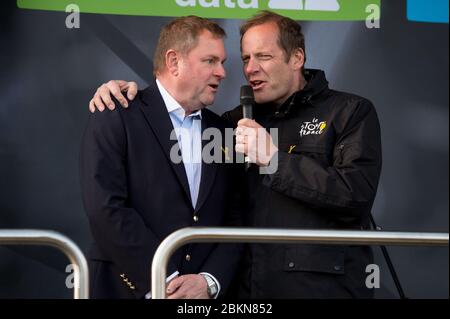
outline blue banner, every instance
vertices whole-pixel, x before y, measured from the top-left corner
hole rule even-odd
[[[413,21],[424,22],[445,23],[449,23],[449,0],[407,0],[407,16],[408,20]]]

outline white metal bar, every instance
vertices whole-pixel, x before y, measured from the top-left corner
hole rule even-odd
[[[348,245],[406,245],[429,246],[448,246],[449,238],[449,233],[425,233],[403,232],[369,231],[347,231],[325,230],[269,229],[246,228],[202,227],[195,228],[189,227],[176,231],[163,240],[159,246],[154,256],[151,269],[151,288],[153,299],[165,299],[165,281],[168,261],[171,256],[178,248],[189,243],[212,242],[282,243],[302,243],[325,244]]]
[[[74,299],[89,299],[89,274],[88,265],[85,256],[76,244],[66,236],[54,231],[38,230],[28,230],[24,229],[16,230],[10,230],[0,229],[0,245],[34,245],[51,246],[63,252],[74,266]]]

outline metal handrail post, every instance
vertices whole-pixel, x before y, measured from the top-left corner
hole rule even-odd
[[[188,227],[176,231],[163,240],[159,246],[153,258],[151,270],[151,285],[152,297],[155,299],[165,299],[165,281],[168,262],[171,255],[179,248],[184,245],[192,243],[209,242],[227,242],[268,243],[305,243],[322,244],[351,245],[407,245],[430,246],[447,246],[449,241],[449,233],[424,233],[402,232],[370,231],[352,231],[318,230],[274,229],[239,228],[209,227]]]
[[[66,236],[54,231],[34,230],[28,230],[24,229],[18,230],[8,230],[0,229],[0,245],[40,245],[53,247],[63,252],[74,266],[74,299],[89,299],[89,274],[88,265],[85,256],[76,244]]]

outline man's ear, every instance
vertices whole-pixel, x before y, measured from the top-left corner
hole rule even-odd
[[[178,76],[179,70],[179,54],[174,50],[171,49],[167,51],[165,57],[166,67],[170,74],[172,74],[174,76]]]
[[[303,67],[305,63],[305,54],[303,50],[304,49],[299,48],[295,50],[291,57],[291,61],[294,68],[294,70],[301,70]]]

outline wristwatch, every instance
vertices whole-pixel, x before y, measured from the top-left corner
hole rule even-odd
[[[218,288],[216,283],[210,276],[206,274],[202,274],[202,275],[205,279],[207,283],[207,292],[210,298],[214,298],[216,295],[218,291]]]

